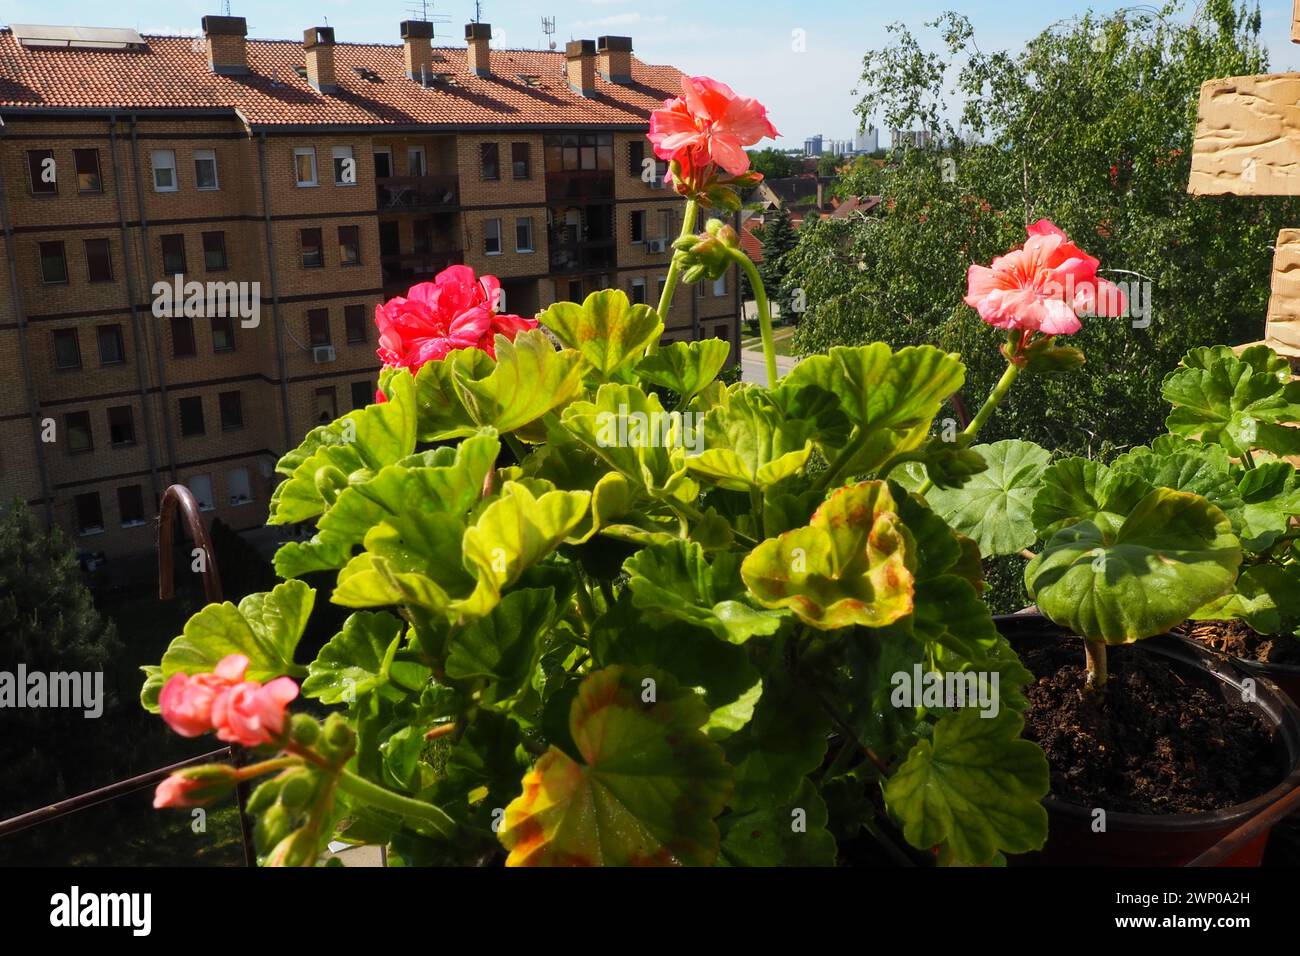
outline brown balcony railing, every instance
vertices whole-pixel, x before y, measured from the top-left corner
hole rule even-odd
[[[609,170],[587,170],[556,173],[547,173],[546,178],[546,194],[548,202],[611,199],[614,195],[614,179],[613,172]]]
[[[376,179],[377,203],[379,211],[415,211],[451,208],[459,205],[458,177],[454,175],[429,175],[425,176],[387,177]]]
[[[613,239],[597,240],[575,243],[566,243],[552,239],[550,246],[550,270],[555,273],[570,273],[603,270],[613,268],[616,264],[616,253]]]
[[[451,265],[463,263],[463,252],[458,249],[443,249],[420,253],[408,253],[389,255],[381,255],[381,264],[385,287],[400,285],[408,285],[433,279],[436,274]]]

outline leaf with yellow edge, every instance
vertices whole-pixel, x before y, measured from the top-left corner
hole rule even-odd
[[[882,627],[912,613],[915,575],[914,540],[898,514],[896,504],[885,481],[870,481],[838,489],[813,515],[809,525],[762,542],[743,562],[740,575],[760,603],[771,608],[789,607],[807,624],[825,631],[855,625]]]
[[[648,344],[657,339],[664,327],[655,311],[646,304],[633,304],[621,289],[607,289],[590,294],[581,305],[573,302],[558,302],[538,315],[539,322],[553,331],[565,345],[580,352],[584,362],[603,379],[608,380],[613,373],[632,364],[643,355]]]
[[[572,351],[557,351],[542,329],[518,333],[513,342],[500,335],[496,338],[496,362],[489,372],[486,364],[471,366],[461,360],[452,365],[452,372],[458,396],[469,415],[481,426],[489,425],[501,432],[513,432],[538,421],[548,412],[564,405],[576,395],[581,387],[580,354]]]
[[[718,745],[710,741],[699,728],[709,719],[709,709],[697,692],[680,686],[670,675],[650,668],[614,666],[586,675],[569,710],[569,726],[581,763],[553,746],[523,778],[523,794],[507,806],[499,837],[509,853],[507,866],[644,865],[711,865],[719,852],[719,830],[713,819],[723,810],[732,788],[732,773]]]

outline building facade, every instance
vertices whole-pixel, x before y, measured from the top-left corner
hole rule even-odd
[[[464,48],[433,48],[431,23],[406,20],[399,45],[336,44],[331,28],[313,27],[297,42],[247,40],[243,17],[205,17],[202,38],[142,37],[129,31],[0,30],[0,234],[7,271],[0,288],[0,500],[22,499],[66,529],[82,551],[127,554],[151,549],[158,496],[172,482],[188,484],[206,513],[242,530],[264,523],[276,459],[315,425],[373,400],[378,370],[374,306],[455,262],[501,277],[505,311],[526,315],[605,287],[623,288],[633,300],[656,305],[684,210],[645,141],[649,112],[679,90],[680,72],[636,60],[625,36],[571,42],[563,52],[492,50],[490,25],[469,24]],[[716,283],[680,288],[663,341],[717,336],[738,345],[738,283],[731,273]]]

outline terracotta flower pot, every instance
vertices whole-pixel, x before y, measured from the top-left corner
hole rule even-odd
[[[1255,701],[1250,705],[1274,731],[1274,743],[1285,755],[1286,776],[1271,789],[1253,799],[1211,812],[1176,814],[1107,813],[1105,832],[1094,832],[1092,808],[1049,796],[1044,801],[1049,817],[1049,835],[1044,850],[1012,858],[1015,865],[1135,866],[1183,866],[1300,784],[1300,708],[1269,680],[1256,678]],[[1224,697],[1242,700],[1244,674],[1229,659],[1171,635],[1144,640],[1132,648],[1132,652],[1157,655],[1171,663],[1202,669],[1215,677]],[[1037,642],[1060,641],[1064,630],[1036,613],[997,617],[998,628],[1019,652]],[[1258,866],[1270,835],[1266,830],[1223,862],[1224,866]]]

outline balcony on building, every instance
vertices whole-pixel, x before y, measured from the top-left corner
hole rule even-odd
[[[455,136],[411,136],[407,137],[381,137],[376,140],[373,151],[377,207],[380,213],[417,213],[458,208],[460,200]]]
[[[548,211],[548,242],[550,271],[554,274],[588,273],[613,269],[617,264],[616,245],[614,235],[614,206],[610,204],[571,204],[551,207]]]
[[[386,297],[403,293],[413,284],[432,280],[441,271],[451,265],[463,263],[463,251],[458,240],[457,224],[458,216],[454,214],[435,214],[419,217],[404,217],[400,219],[385,219],[380,221],[380,260]]]

